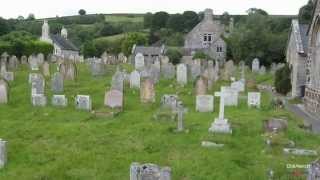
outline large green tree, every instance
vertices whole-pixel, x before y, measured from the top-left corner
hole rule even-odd
[[[129,33],[124,39],[122,42],[122,48],[121,48],[123,53],[127,56],[129,56],[131,53],[132,48],[134,44],[139,45],[147,45],[148,40],[145,35],[144,35],[140,33]]]
[[[309,0],[307,4],[304,6],[300,8],[299,15],[299,19],[300,23],[311,23],[313,10],[314,6],[313,2],[311,1],[313,0]]]
[[[155,29],[160,29],[166,27],[167,22],[169,18],[169,14],[167,12],[161,11],[159,12],[158,12],[153,15],[152,22],[152,28]]]
[[[174,31],[178,32],[182,32],[184,29],[184,16],[180,14],[173,14],[175,15],[171,15],[168,20],[167,24],[167,28],[168,28]]]
[[[197,13],[193,11],[185,11],[183,14],[184,20],[184,24],[185,32],[188,32],[192,30],[200,21],[199,17]]]

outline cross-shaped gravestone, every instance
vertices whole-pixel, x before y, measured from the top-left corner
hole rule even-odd
[[[224,93],[222,92],[216,92],[215,95],[216,97],[220,97],[219,114],[219,119],[224,120]]]

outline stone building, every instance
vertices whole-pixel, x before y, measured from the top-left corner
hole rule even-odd
[[[222,37],[225,33],[226,29],[224,25],[218,20],[213,20],[213,13],[212,9],[206,9],[204,12],[204,19],[197,25],[186,35],[185,40],[184,48],[186,56],[190,56],[197,51],[202,51],[222,64],[224,63],[226,59],[227,47],[226,43]]]
[[[154,62],[158,59],[159,61],[161,56],[165,56],[166,50],[165,44],[159,47],[155,46],[140,46],[134,45],[132,49],[132,62],[134,65],[134,59],[137,54],[140,53],[144,55],[145,63],[147,65],[154,64]]]
[[[72,57],[74,58],[79,56],[79,50],[68,38],[68,34],[67,29],[63,27],[61,30],[61,34],[50,34],[50,28],[47,20],[44,20],[44,22],[42,28],[42,34],[40,38],[41,41],[47,42],[53,45],[54,48],[53,55],[55,55],[59,57],[68,58]]]
[[[315,113],[319,115],[320,113],[320,13],[320,0],[314,0],[313,3],[314,3],[313,18],[308,30],[308,55],[305,68],[306,68],[306,85],[304,102],[305,104],[305,108],[309,111]]]
[[[290,34],[286,52],[286,60],[290,67],[291,71],[292,96],[293,97],[303,97],[305,88],[306,79],[305,64],[307,59],[308,41],[307,31],[308,29],[308,25],[304,24],[299,24],[298,20],[294,19],[292,21]]]

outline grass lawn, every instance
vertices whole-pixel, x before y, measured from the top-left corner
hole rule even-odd
[[[105,18],[106,22],[114,23],[115,22],[117,23],[122,22],[132,22],[134,23],[143,22],[143,16],[139,15],[141,16],[135,15],[106,15]]]
[[[94,110],[98,111],[106,109],[103,105],[105,90],[110,88],[110,83],[112,72],[103,77],[92,77],[86,65],[78,65],[79,75],[76,82],[65,82],[65,91],[70,105],[66,108],[56,108],[49,105],[44,108],[32,107],[30,101],[30,88],[27,81],[29,71],[27,67],[22,66],[17,72],[15,81],[10,84],[10,104],[0,106],[0,137],[8,141],[8,165],[0,171],[0,179],[7,180],[28,179],[51,180],[69,179],[80,180],[96,179],[107,180],[129,180],[129,166],[132,162],[149,163],[172,167],[172,180],[211,180],[266,179],[267,170],[272,168],[279,179],[289,179],[290,170],[286,169],[286,164],[307,164],[316,158],[312,157],[298,157],[283,155],[281,146],[267,147],[264,142],[264,135],[262,131],[262,121],[271,117],[284,117],[288,119],[289,125],[288,131],[282,135],[282,138],[293,140],[298,148],[306,148],[319,150],[320,137],[303,131],[296,126],[303,121],[292,114],[283,110],[275,110],[270,107],[270,95],[263,92],[261,109],[247,109],[246,99],[240,99],[239,107],[227,107],[224,114],[232,124],[233,135],[216,135],[207,133],[210,125],[218,114],[218,98],[215,99],[215,113],[195,113],[195,98],[191,81],[185,88],[178,87],[174,80],[162,80],[156,86],[156,92],[157,100],[155,104],[149,105],[140,104],[139,91],[129,89],[126,84],[124,112],[114,118],[98,117],[89,112],[79,111],[74,108],[74,98],[76,94],[91,95]],[[168,121],[156,121],[152,117],[159,107],[161,95],[171,93],[177,93],[189,110],[185,117],[185,127],[190,131],[186,133],[175,133],[176,122]],[[207,149],[200,146],[201,141],[212,141],[226,145],[220,149]],[[51,102],[50,81],[47,79],[47,90],[48,102]],[[221,84],[226,84],[226,82],[217,82],[210,94],[219,89]],[[56,68],[52,64],[51,71]]]

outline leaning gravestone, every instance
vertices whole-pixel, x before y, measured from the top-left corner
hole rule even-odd
[[[86,95],[77,95],[75,99],[76,108],[80,110],[82,110],[91,111],[92,107],[92,104],[90,96]]]
[[[7,141],[5,141],[1,139],[0,140],[0,169],[4,167],[6,165],[7,161],[7,149],[6,144],[7,146]]]
[[[187,83],[187,68],[185,64],[179,64],[177,67],[177,80],[178,84],[182,85],[186,85]]]
[[[111,90],[107,92],[106,92],[105,96],[105,100],[104,102],[105,106],[112,108],[122,108],[123,106],[123,93],[121,91],[117,90]]]
[[[145,64],[145,62],[143,54],[139,53],[137,53],[135,57],[135,69],[140,70],[144,68]]]
[[[1,79],[0,80],[0,104],[7,104],[8,102],[8,93],[9,95],[8,90],[9,90],[8,87],[9,89],[7,82],[5,80]]]
[[[53,95],[52,100],[52,104],[53,106],[62,107],[66,107],[68,103],[67,99],[65,95]]]
[[[255,107],[260,108],[261,100],[261,93],[259,92],[248,92],[248,106],[251,107]]]
[[[161,66],[161,72],[162,76],[166,79],[173,79],[175,76],[175,67],[170,63],[166,64],[165,64]]]
[[[171,168],[169,167],[162,167],[162,168],[157,165],[148,163],[149,164],[146,164],[132,163],[130,167],[130,180],[171,180]]]
[[[62,75],[60,74],[62,73],[56,72],[53,76],[51,82],[51,89],[53,93],[58,94],[63,92],[64,90],[64,80]]]
[[[196,96],[196,111],[201,112],[213,112],[214,108],[214,97],[211,95],[200,95]]]
[[[252,72],[259,72],[260,68],[260,62],[258,58],[255,58],[252,62]]]
[[[154,103],[155,101],[155,92],[154,83],[151,79],[147,79],[143,81],[140,89],[140,99],[142,103]]]
[[[130,88],[135,88],[139,89],[140,87],[140,74],[139,72],[135,70],[136,71],[133,71],[130,75]]]
[[[207,78],[201,77],[196,81],[196,95],[203,95],[207,94],[207,88],[208,90],[207,86],[208,87],[206,79]]]
[[[35,106],[39,106],[43,107],[46,106],[47,102],[47,100],[46,96],[45,96],[42,94],[32,94],[32,99],[31,97],[32,101],[32,105]]]

